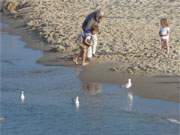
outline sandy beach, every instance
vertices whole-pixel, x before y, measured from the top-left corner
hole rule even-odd
[[[134,84],[132,90],[135,95],[139,95],[143,97],[150,98],[167,100],[179,102],[180,70],[180,25],[178,21],[180,18],[178,9],[180,4],[180,2],[174,1],[163,1],[161,0],[157,2],[143,0],[141,1],[124,1],[120,2],[116,1],[103,3],[99,2],[101,4],[106,15],[101,25],[101,32],[98,36],[99,36],[97,57],[91,62],[89,66],[83,68],[80,77],[82,81],[89,82],[114,83],[120,86],[126,82],[128,78],[132,78]],[[72,57],[78,52],[78,45],[76,41],[77,37],[81,30],[81,24],[85,16],[96,8],[94,4],[88,1],[79,2],[79,1],[72,2],[68,1],[48,0],[36,1],[24,0],[19,0],[16,4],[22,4],[26,3],[26,6],[18,10],[16,18],[7,11],[2,14],[2,19],[7,21],[16,28],[16,32],[18,32],[28,44],[28,47],[42,50],[44,55],[36,61],[44,65],[69,66],[77,67],[72,61]],[[168,55],[162,53],[159,48],[159,39],[158,35],[159,25],[159,19],[162,17],[168,17],[171,21],[171,27],[172,31],[170,44],[171,44],[170,54]],[[168,11],[164,9],[168,7]],[[36,42],[32,42],[35,38]]]
[[[180,2],[172,0],[159,0],[157,1],[149,0],[134,1],[136,0],[128,1],[125,0],[121,1],[98,1],[94,3],[91,1],[74,1],[44,0],[7,0],[4,5],[5,5],[9,2],[14,1],[16,5],[20,5],[15,15],[10,13],[4,9],[5,13],[15,17],[19,20],[21,20],[21,25],[25,27],[29,31],[35,31],[39,37],[48,44],[44,50],[46,50],[45,57],[40,59],[38,62],[45,64],[66,65],[72,65],[72,56],[78,52],[79,46],[77,42],[77,37],[81,30],[81,25],[86,15],[96,9],[99,4],[105,13],[105,17],[100,26],[100,33],[98,36],[98,45],[96,62],[101,63],[108,62],[119,63],[118,69],[133,74],[139,73],[144,74],[180,74],[180,39],[179,41],[180,33],[179,15],[180,7]],[[158,31],[159,31],[159,19],[166,16],[170,21],[171,32],[170,39],[170,54],[166,55],[160,51]],[[46,53],[53,48],[57,53]],[[65,62],[62,58],[67,60]]]
[[[1,62],[0,67],[1,71],[0,110],[0,121],[1,133],[7,135],[17,134],[22,135],[26,134],[31,135],[40,134],[47,135],[51,134],[66,135],[77,135],[81,134],[92,135],[119,135],[120,133],[124,135],[139,135],[143,134],[154,135],[179,135],[179,131],[180,119],[179,115],[180,91],[180,36],[180,2],[177,0],[160,0],[156,1],[148,0],[64,0],[0,0],[0,34]],[[86,15],[96,9],[99,4],[105,13],[105,16],[100,26],[100,32],[98,36],[98,42],[97,55],[87,66],[75,65],[72,60],[73,56],[79,51],[79,45],[76,41],[77,37],[81,30],[81,25]],[[161,52],[159,46],[159,19],[166,16],[170,21],[171,34],[170,37],[170,54],[168,55]],[[127,89],[126,84],[131,78],[131,85]],[[22,101],[22,91],[26,99]],[[78,96],[79,101],[78,106],[76,100]]]

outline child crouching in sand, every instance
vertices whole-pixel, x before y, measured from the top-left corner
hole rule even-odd
[[[94,25],[91,29],[86,31],[87,32],[82,32],[81,35],[80,39],[81,39],[80,49],[80,53],[72,60],[76,63],[74,64],[78,64],[78,61],[81,56],[82,58],[82,65],[84,66],[88,64],[87,60],[86,62],[87,56],[87,51],[89,47],[93,44],[92,41],[93,43],[92,36],[96,34],[97,34],[99,30],[97,25]]]
[[[166,50],[166,53],[169,54],[169,37],[170,31],[169,24],[167,18],[162,18],[160,21],[161,26],[159,32],[160,40],[161,50]]]

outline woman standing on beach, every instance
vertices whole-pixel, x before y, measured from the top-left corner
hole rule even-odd
[[[169,24],[167,18],[162,18],[160,21],[161,26],[159,32],[160,40],[161,50],[164,50],[165,49],[167,54],[169,54],[169,37],[170,31]]]
[[[84,33],[88,30],[92,28],[92,26],[96,26],[95,25],[99,26],[99,24],[101,21],[104,15],[104,14],[101,9],[97,9],[97,10],[93,12],[86,16],[86,17],[82,25],[82,29]],[[94,34],[92,38],[93,42],[93,44],[90,48],[89,46],[87,56],[90,60],[92,57],[93,56],[95,56],[97,44],[97,34],[95,34],[95,36]]]

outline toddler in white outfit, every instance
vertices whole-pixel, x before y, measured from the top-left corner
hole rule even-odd
[[[160,22],[161,26],[159,32],[160,40],[161,50],[164,51],[165,50],[168,55],[169,51],[169,40],[170,30],[168,20],[165,18],[161,19]]]

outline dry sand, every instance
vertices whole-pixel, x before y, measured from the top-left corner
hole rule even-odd
[[[55,65],[59,64],[62,65],[64,61],[72,65],[70,57],[78,51],[77,35],[81,32],[81,25],[86,15],[96,9],[98,3],[100,5],[105,13],[105,17],[100,28],[101,32],[98,36],[99,36],[97,53],[99,56],[96,60],[96,62],[109,62],[120,63],[118,67],[120,71],[126,71],[132,74],[142,72],[145,74],[149,73],[174,74],[180,74],[180,23],[179,24],[180,16],[180,1],[176,0],[160,0],[156,1],[152,0],[111,0],[113,1],[105,0],[98,0],[94,3],[89,0],[73,0],[75,1],[67,0],[6,0],[6,3],[10,1],[15,1],[19,5],[26,5],[24,6],[19,6],[18,12],[16,16],[19,16],[28,31],[34,31],[47,43],[49,47],[54,48],[65,57],[66,61],[62,60],[57,54],[50,53],[52,59],[47,59],[49,54],[46,51],[47,56],[46,58],[42,58],[38,61],[44,64],[50,63]],[[159,38],[158,34],[159,28],[159,19],[166,16],[170,21],[171,32],[170,43],[171,47],[169,55],[163,54],[159,48]]]

